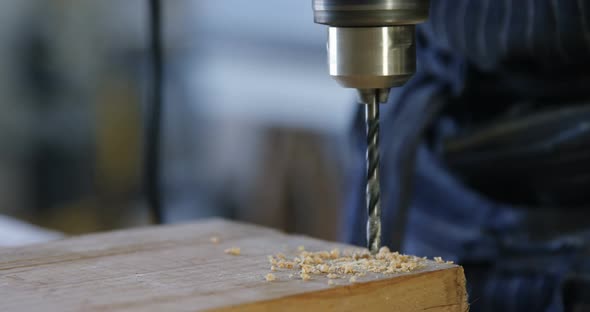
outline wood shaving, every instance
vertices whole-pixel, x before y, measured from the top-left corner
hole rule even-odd
[[[454,264],[454,261],[445,261],[441,258],[443,257],[435,257],[433,258],[436,263],[443,264]]]
[[[277,279],[275,275],[270,273],[266,275],[265,278],[267,282],[271,282],[276,280]]]
[[[311,280],[311,276],[309,274],[305,273],[301,272],[303,273],[300,273],[300,276],[303,281],[306,281]]]
[[[349,282],[351,283],[355,283],[357,280],[355,276],[351,276],[353,277],[350,277]]]
[[[240,248],[236,247],[231,247],[233,248],[229,248],[224,251],[227,255],[228,254],[236,256],[241,254],[241,252]]]
[[[285,269],[292,269],[296,268],[297,264],[296,262],[287,261],[283,260],[278,260],[280,261],[275,261],[274,266],[275,264],[278,268]]]
[[[449,261],[451,260],[447,261],[443,260],[442,257],[434,257],[434,262],[438,263],[451,264],[455,264],[455,262],[453,261]],[[426,259],[425,257],[424,259]]]
[[[330,279],[329,281],[328,279],[328,285],[332,286],[336,284],[335,283],[334,281]]]
[[[211,237],[210,238],[210,242],[214,244],[218,244],[220,241],[219,237],[215,236]]]
[[[277,260],[272,257],[274,256],[269,256],[267,257],[272,267],[273,266],[277,264]]]

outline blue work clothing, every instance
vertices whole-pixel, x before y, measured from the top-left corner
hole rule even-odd
[[[590,203],[566,211],[561,207],[516,205],[491,198],[474,189],[447,165],[439,147],[447,136],[465,131],[465,112],[470,113],[470,120],[490,118],[523,101],[548,103],[553,107],[576,101],[590,102],[590,3],[582,0],[431,0],[430,21],[418,27],[418,72],[403,88],[393,89],[388,103],[381,106],[381,162],[383,243],[392,246],[394,237],[403,237],[402,252],[431,257],[438,256],[461,263],[465,268],[472,311],[565,311],[575,306],[587,294],[590,281],[583,278],[590,274]],[[366,213],[364,191],[366,178],[364,157],[365,143],[362,111],[360,107],[354,129],[358,151],[347,211],[344,237],[350,243],[365,245]],[[553,233],[543,239],[531,239],[536,232]],[[409,205],[407,216],[403,215],[403,205]],[[396,233],[401,227],[403,236]]]

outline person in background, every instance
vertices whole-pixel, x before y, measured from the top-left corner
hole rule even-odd
[[[488,0],[431,0],[430,20],[417,28],[418,52],[418,72],[403,88],[393,90],[389,102],[382,107],[381,165],[384,245],[401,247],[403,252],[456,261],[465,268],[472,311],[589,311],[590,301],[590,220],[587,213],[590,202],[590,126],[590,4],[583,0],[496,1]],[[364,229],[366,222],[364,195],[365,182],[363,124],[360,111],[355,125],[358,136],[358,164],[347,212],[346,240],[359,245],[365,245]]]

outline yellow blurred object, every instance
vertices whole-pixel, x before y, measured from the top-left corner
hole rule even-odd
[[[100,93],[97,108],[97,123],[96,136],[97,140],[96,161],[96,184],[100,194],[109,197],[115,197],[127,195],[136,191],[139,183],[141,158],[141,115],[137,90],[130,81],[115,81],[109,80],[102,89]]]

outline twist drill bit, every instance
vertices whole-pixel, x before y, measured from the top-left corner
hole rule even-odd
[[[378,252],[381,244],[381,200],[379,174],[380,159],[379,150],[379,108],[378,97],[376,93],[366,105],[365,110],[367,142],[366,159],[367,165],[366,201],[368,214],[367,229],[367,247],[373,255]]]

